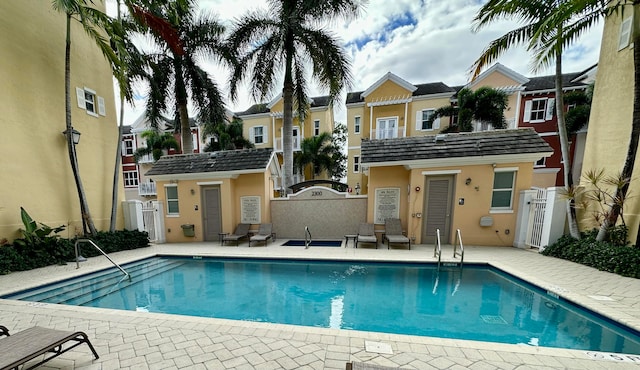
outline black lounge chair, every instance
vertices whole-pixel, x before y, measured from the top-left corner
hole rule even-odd
[[[233,234],[227,234],[223,236],[222,241],[223,243],[228,242],[234,241],[236,246],[238,246],[240,240],[244,239],[249,237],[250,224],[241,223],[237,225],[237,226]]]
[[[9,332],[7,328],[4,326],[0,325],[0,337],[5,336],[9,336]]]
[[[411,245],[411,241],[408,237],[403,234],[400,219],[394,218],[390,218],[385,220],[385,233],[384,238],[387,242],[388,250],[391,243],[398,244],[407,244],[410,250]]]
[[[270,223],[266,223],[264,224],[260,224],[258,232],[254,235],[250,237],[249,243],[249,247],[251,246],[251,242],[265,242],[265,245],[267,245],[269,239],[274,239],[274,234],[272,231],[272,224]]]
[[[370,223],[361,223],[359,229],[358,233],[355,240],[355,248],[357,248],[359,243],[374,243],[377,248],[378,241],[374,231],[374,225]]]
[[[35,326],[19,332],[13,335],[9,335],[8,330],[4,327],[7,337],[0,339],[0,369],[5,370],[12,369],[16,369],[30,361],[42,355],[44,359],[34,364],[30,363],[28,368],[23,367],[22,369],[33,369],[54,358],[84,343],[88,345],[96,360],[100,357],[84,332],[64,331]]]

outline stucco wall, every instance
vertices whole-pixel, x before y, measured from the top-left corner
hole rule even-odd
[[[288,199],[274,199],[271,203],[271,216],[274,228],[278,239],[303,239],[305,226],[309,227],[313,239],[341,239],[348,234],[356,234],[360,223],[366,221],[367,197],[348,197],[344,195],[323,187],[313,187],[304,190]]]
[[[66,23],[64,14],[53,10],[50,2],[28,1],[0,1],[0,48],[3,52],[0,61],[0,85],[2,89],[0,101],[0,125],[3,129],[0,143],[6,155],[2,165],[4,181],[0,206],[0,238],[12,239],[19,236],[17,229],[23,227],[20,217],[20,206],[24,207],[35,220],[52,226],[69,225],[63,236],[73,236],[82,229],[78,197],[69,161],[65,137],[61,134],[65,129],[65,97],[64,72]],[[110,219],[112,184],[117,142],[117,125],[111,69],[98,49],[75,20],[71,28],[71,104],[73,127],[82,134],[77,148],[79,168],[90,211],[97,228],[108,229]],[[75,87],[88,87],[105,99],[105,116],[91,116],[78,107]],[[125,199],[121,176],[118,188],[120,200]],[[118,212],[118,226],[123,227],[122,212]],[[104,3],[97,1],[96,6],[104,11]]]

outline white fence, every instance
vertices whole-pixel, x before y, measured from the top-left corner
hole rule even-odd
[[[520,194],[516,228],[516,236],[514,240],[514,246],[521,248],[529,248],[533,247],[542,250],[547,246],[554,243],[564,234],[566,219],[566,204],[567,200],[560,194],[562,188],[553,187],[545,189],[534,189],[522,191]]]
[[[146,231],[149,235],[149,241],[156,243],[164,243],[166,240],[164,233],[164,220],[162,202],[154,201],[143,202],[135,200],[130,200],[122,203],[125,222],[125,229],[132,230]]]

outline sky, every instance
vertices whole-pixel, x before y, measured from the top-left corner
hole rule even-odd
[[[342,43],[351,59],[353,82],[348,91],[364,91],[385,74],[391,72],[413,84],[442,82],[450,86],[463,85],[469,82],[471,67],[488,43],[520,25],[510,21],[496,22],[474,33],[471,28],[474,17],[485,1],[481,0],[369,0],[360,17],[349,22],[336,22],[324,26],[335,34]],[[597,63],[599,54],[602,31],[602,21],[584,35],[570,48],[563,53],[563,73],[579,72]],[[266,0],[199,0],[199,6],[202,10],[216,14],[221,22],[231,28],[234,21],[250,10],[266,9]],[[227,100],[227,108],[234,112],[241,112],[255,104],[247,88],[241,89],[237,101],[231,102],[228,98],[228,71],[208,61],[203,61],[202,67],[212,75]],[[534,72],[531,63],[532,56],[521,47],[505,53],[497,62],[527,77],[553,74],[553,68]],[[136,104],[125,106],[125,125],[133,123],[144,111],[146,88],[140,85],[136,90]],[[336,122],[345,123],[344,93],[334,110]],[[328,91],[322,91],[312,84],[309,88],[310,96],[326,95]],[[107,12],[115,17],[115,0],[106,0]],[[119,98],[115,107],[119,110]]]

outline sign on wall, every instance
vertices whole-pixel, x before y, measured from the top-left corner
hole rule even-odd
[[[261,224],[261,196],[244,196],[240,198],[241,206],[241,223],[256,224]]]
[[[387,218],[399,218],[400,194],[400,188],[378,188],[375,192],[375,199],[374,222],[377,224],[384,224]]]

